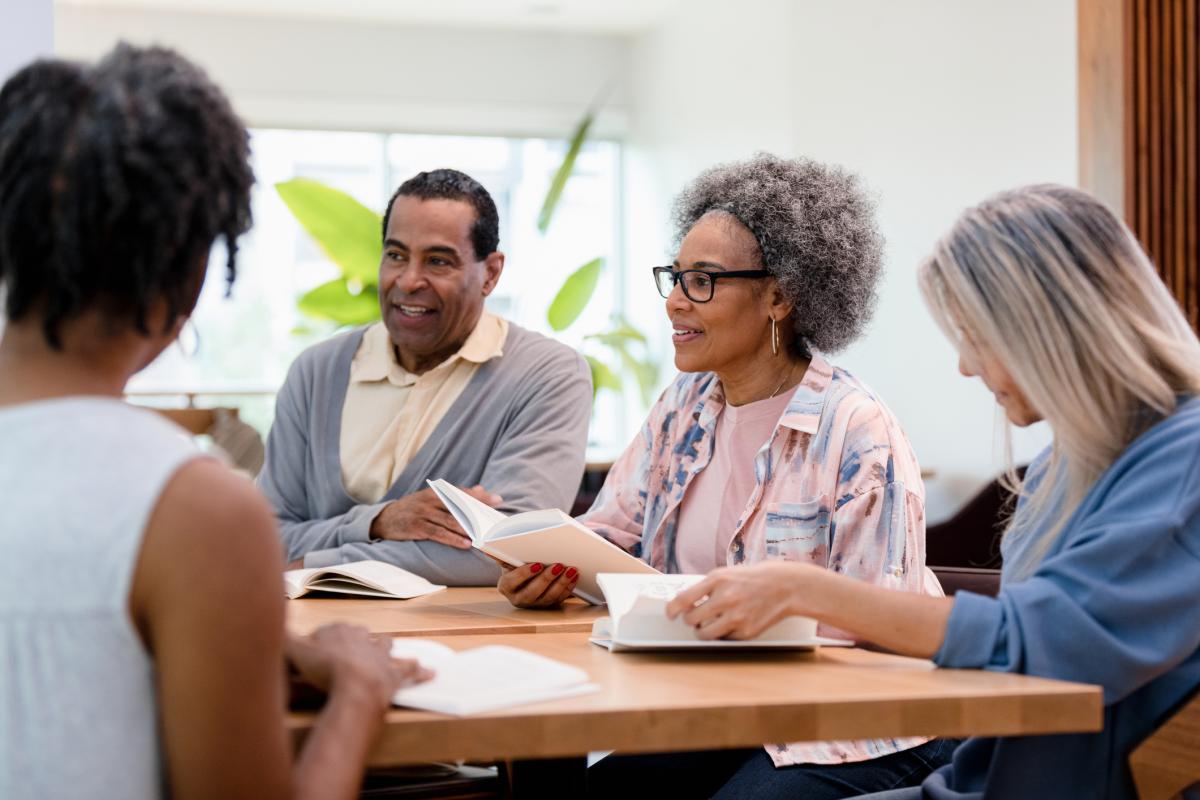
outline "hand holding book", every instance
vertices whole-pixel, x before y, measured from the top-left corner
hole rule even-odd
[[[596,620],[590,640],[615,652],[626,650],[690,650],[720,648],[733,649],[811,649],[823,645],[850,645],[849,641],[822,638],[816,635],[816,620],[786,612],[769,620],[765,625],[734,630],[724,638],[713,636],[713,631],[695,627],[686,609],[698,610],[706,607],[711,597],[711,583],[702,575],[675,574],[652,576],[621,574],[600,574],[599,581],[608,603],[609,616]],[[739,621],[752,615],[752,614],[733,613],[731,617]],[[727,568],[727,572],[748,571],[750,567]]]
[[[665,609],[666,615],[670,620],[679,620],[691,627],[701,640],[730,639],[752,639],[805,610],[796,603],[798,591],[804,589],[806,573],[816,580],[831,573],[813,565],[768,560],[758,564],[719,568],[692,584],[683,588],[671,598]]]
[[[416,540],[434,541],[459,549],[470,549],[471,538],[431,488],[426,488],[389,503],[383,509],[372,521],[369,536],[373,539],[401,541]],[[487,506],[495,507],[504,502],[500,496],[479,485],[460,491]]]
[[[519,567],[503,566],[504,571],[500,578],[497,588],[516,608],[553,608],[567,600],[575,590],[580,574],[576,567],[557,563],[548,565],[536,562]]]
[[[658,574],[649,564],[623,550],[580,523],[559,509],[544,509],[508,516],[487,505],[471,494],[443,480],[432,480],[429,485],[469,536],[474,547],[512,567],[528,567],[527,571],[520,573],[509,579],[522,584],[538,577],[532,564],[540,564],[550,572],[539,579],[547,589],[556,578],[560,589],[567,572],[574,568],[576,572],[572,593],[593,604],[603,603],[603,596],[595,577],[599,572]]]

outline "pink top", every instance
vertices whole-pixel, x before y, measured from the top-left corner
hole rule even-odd
[[[698,474],[681,500],[678,525],[677,554],[679,572],[704,574],[719,566],[727,566],[730,547],[738,521],[756,485],[755,460],[758,452],[771,437],[792,396],[791,392],[740,406],[725,406],[716,420],[711,460]]]

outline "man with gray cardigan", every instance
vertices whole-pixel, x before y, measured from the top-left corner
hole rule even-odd
[[[386,561],[447,585],[495,585],[499,566],[472,548],[465,534],[424,481],[441,477],[508,513],[571,505],[583,472],[592,387],[587,363],[568,347],[486,312],[483,304],[503,272],[496,206],[484,186],[461,172],[446,169],[420,173],[402,184],[387,206],[379,284],[382,321],[332,338],[305,351],[294,363],[279,394],[259,485],[276,510],[290,566],[322,566],[366,559]]]

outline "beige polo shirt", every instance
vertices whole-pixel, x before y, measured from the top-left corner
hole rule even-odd
[[[500,355],[508,333],[508,321],[485,311],[460,350],[437,366],[420,375],[410,373],[399,364],[385,325],[380,321],[367,329],[352,361],[343,412],[340,436],[340,455],[343,482],[351,497],[362,503],[378,503],[422,446],[448,410],[465,388],[480,365]]]

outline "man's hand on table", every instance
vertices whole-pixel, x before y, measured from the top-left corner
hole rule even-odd
[[[372,539],[400,541],[423,540],[435,541],[459,549],[469,549],[472,545],[470,539],[434,492],[427,488],[387,504],[371,523],[370,534]],[[502,498],[479,485],[465,490],[469,494],[489,506],[496,507],[502,503]]]

